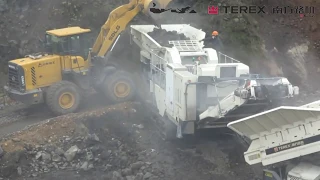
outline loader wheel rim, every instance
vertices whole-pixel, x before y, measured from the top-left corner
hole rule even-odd
[[[123,82],[117,82],[114,87],[114,93],[118,98],[122,98],[128,96],[130,92],[131,91],[130,86],[128,83],[121,81]]]
[[[73,94],[68,92],[64,92],[66,93],[61,94],[59,99],[59,103],[60,107],[64,109],[68,109],[74,106],[75,102],[75,99]]]

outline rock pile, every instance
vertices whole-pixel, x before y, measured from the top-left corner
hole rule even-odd
[[[169,41],[186,40],[190,40],[190,38],[187,38],[184,34],[180,34],[176,31],[167,31],[163,29],[154,28],[154,30],[153,31],[148,33],[148,35],[149,35],[153,38],[162,46],[171,47],[171,44],[170,46]]]
[[[20,177],[27,178],[42,178],[46,174],[64,171],[88,174],[88,173],[99,172],[104,179],[117,180],[138,180],[157,179],[157,173],[153,171],[152,164],[144,160],[147,155],[143,153],[133,145],[129,144],[112,132],[108,129],[111,124],[103,118],[99,118],[100,122],[96,124],[97,120],[91,117],[91,120],[86,120],[73,124],[71,120],[67,120],[63,118],[45,123],[34,128],[24,133],[10,137],[6,137],[2,142],[0,148],[0,178],[16,178]],[[41,143],[32,143],[36,141],[27,142],[24,138],[31,139],[27,136],[38,130],[37,137],[40,130],[46,133],[42,135],[45,141]],[[125,119],[126,113],[110,112],[107,117]],[[129,126],[135,131],[144,128],[142,124],[139,125],[133,124]],[[43,128],[53,129],[49,132]],[[71,129],[75,126],[75,131]],[[81,133],[77,133],[80,129]],[[108,124],[101,125],[108,122]]]
[[[143,162],[143,157],[138,158],[138,154],[135,154],[135,152],[115,138],[110,138],[111,141],[106,144],[101,142],[97,134],[90,134],[86,137],[63,137],[60,145],[45,144],[41,146],[31,147],[25,143],[25,149],[18,154],[17,160],[20,162],[18,168],[13,165],[1,166],[1,170],[3,178],[12,177],[12,174],[25,177],[36,177],[44,173],[61,170],[68,170],[81,172],[85,172],[93,170],[99,170],[106,173],[106,178],[114,180],[144,180],[153,178],[153,179],[157,178],[151,172],[151,163]],[[65,150],[60,147],[66,147],[69,145],[73,145]],[[28,163],[22,163],[23,159],[28,161]],[[13,140],[15,142],[20,142],[19,140]],[[4,154],[2,150],[0,154]]]

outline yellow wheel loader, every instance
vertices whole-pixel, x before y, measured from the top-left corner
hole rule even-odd
[[[89,34],[91,30],[78,27],[70,27],[59,29],[50,30],[46,32],[45,41],[46,53],[40,53],[27,56],[23,58],[9,61],[8,66],[8,83],[5,89],[9,97],[14,100],[29,105],[33,104],[46,103],[53,113],[57,115],[61,115],[71,113],[77,111],[85,90],[93,88],[102,93],[111,101],[115,103],[132,100],[136,94],[135,85],[129,73],[118,69],[115,65],[108,63],[110,58],[110,53],[119,38],[120,33],[124,31],[127,25],[135,16],[141,12],[152,17],[150,13],[150,7],[155,4],[160,8],[165,8],[171,0],[160,0],[156,1],[148,0],[132,0],[127,4],[123,5],[115,9],[111,12],[107,21],[102,27],[100,32],[92,48],[89,47]]]

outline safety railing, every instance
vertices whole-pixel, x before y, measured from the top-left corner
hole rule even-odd
[[[165,89],[166,87],[166,75],[165,70],[167,62],[161,57],[154,52],[152,52],[151,55],[151,60],[150,64],[151,72],[151,79],[154,83],[158,84],[161,88]]]
[[[188,52],[193,51],[194,52],[202,51],[202,47],[199,42],[198,40],[182,40],[178,41],[169,41],[169,44],[171,44],[178,49],[178,51],[182,52],[183,51],[190,51]]]
[[[240,61],[235,59],[220,52],[218,52],[219,63],[242,63]]]

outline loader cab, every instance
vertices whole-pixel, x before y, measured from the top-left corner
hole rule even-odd
[[[88,56],[89,52],[90,45],[91,45],[89,37],[90,33],[90,29],[83,29],[79,27],[67,27],[69,28],[58,29],[47,31],[45,38],[45,48],[48,53],[53,54],[64,56],[80,56],[84,58],[86,60]]]

